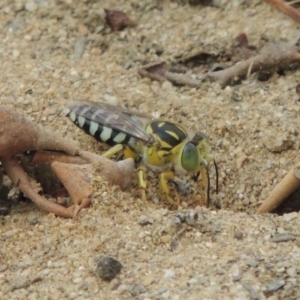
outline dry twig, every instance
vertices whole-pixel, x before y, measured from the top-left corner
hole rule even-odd
[[[156,81],[163,82],[167,80],[171,82],[172,84],[177,85],[186,85],[194,87],[200,87],[201,85],[201,81],[197,79],[192,78],[186,74],[182,73],[174,72],[172,67],[168,64],[165,62],[160,62],[158,63],[154,63],[144,66],[143,67],[139,69],[139,73],[141,76],[149,78]]]
[[[293,7],[288,3],[283,0],[265,0],[282,12],[291,18],[295,21],[299,23],[300,23],[300,11]]]
[[[219,83],[223,87],[229,84],[233,79],[237,79],[244,78],[249,73],[253,73],[257,71],[263,70],[276,69],[287,66],[293,63],[300,62],[300,55],[298,51],[300,46],[299,39],[285,43],[268,44],[262,49],[261,53],[246,60],[241,61],[230,67],[226,69],[214,72],[209,72],[207,76]]]
[[[289,171],[286,175],[275,187],[270,194],[267,199],[265,199],[261,205],[257,210],[256,213],[260,214],[264,213],[271,212],[276,208],[293,192],[300,186],[300,163],[298,163],[293,169]]]
[[[211,71],[205,74],[199,75],[199,79],[193,78],[188,74],[186,74],[186,70],[181,70],[184,72],[174,72],[173,67],[165,62],[150,64],[143,67],[139,70],[140,75],[161,82],[168,80],[176,85],[187,85],[193,87],[201,87],[202,82],[206,79],[218,82],[223,87],[250,76],[252,74],[258,71],[263,71],[276,70],[290,66],[291,64],[300,62],[300,55],[299,51],[300,43],[300,39],[298,38],[292,41],[284,43],[269,43],[262,49],[260,53],[245,60],[240,61],[231,67],[217,71]],[[250,49],[246,48],[246,52],[242,52],[243,55],[250,56]]]

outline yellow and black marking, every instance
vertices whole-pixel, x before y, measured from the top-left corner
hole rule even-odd
[[[161,121],[157,120],[159,121],[153,121],[149,123],[146,127],[146,131],[147,133],[156,135],[160,140],[162,144],[161,150],[162,149],[168,150],[175,147],[187,139],[188,136],[186,131],[183,127],[178,124],[173,123],[165,121]]]
[[[113,147],[104,154],[107,157],[111,157],[118,152],[123,151],[125,157],[131,157],[141,164],[138,171],[139,182],[145,199],[146,182],[144,176],[147,167],[154,170],[163,171],[160,176],[160,185],[168,201],[173,205],[179,205],[179,198],[176,193],[175,200],[171,197],[167,182],[172,179],[177,171],[185,171],[196,179],[200,173],[205,191],[207,203],[209,206],[210,197],[209,192],[210,188],[209,165],[213,161],[216,172],[216,182],[217,186],[216,191],[218,191],[218,171],[214,158],[211,154],[207,138],[203,133],[199,132],[192,137],[182,125],[167,121],[157,120],[153,120],[147,115],[136,113],[114,106],[98,102],[81,101],[83,102],[70,102],[68,115],[71,120],[88,134],[94,137],[99,141],[104,142]]]

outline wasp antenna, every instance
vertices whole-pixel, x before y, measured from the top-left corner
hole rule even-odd
[[[198,145],[202,140],[206,140],[207,138],[205,134],[201,132],[197,132],[194,136],[191,141],[193,144]]]
[[[219,183],[219,178],[218,167],[216,162],[215,159],[213,161],[215,169],[216,175],[216,192],[218,195]]]
[[[210,176],[208,167],[204,170],[206,170],[207,184],[206,189],[207,189],[206,193],[207,203],[207,207],[211,206],[210,205]]]

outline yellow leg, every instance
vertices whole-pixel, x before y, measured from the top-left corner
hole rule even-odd
[[[131,149],[129,148],[131,147],[126,146],[124,150],[124,157],[127,158],[132,158],[136,161],[137,161],[137,157],[138,158],[136,153]]]
[[[206,201],[207,205],[208,208],[210,204],[210,194],[209,196],[210,188],[210,182],[209,173],[207,169],[205,168],[201,168],[200,173],[201,171],[202,182],[202,186],[205,192]]]
[[[111,158],[114,155],[118,153],[124,149],[124,145],[120,144],[118,144],[114,146],[104,153],[103,156],[107,158]]]
[[[166,197],[168,201],[171,205],[178,206],[179,204],[179,197],[177,193],[176,194],[176,200],[172,199],[169,195],[170,193],[169,188],[166,182],[174,177],[174,173],[170,171],[171,172],[164,172],[160,174],[160,186],[162,190],[166,196]]]
[[[147,185],[145,179],[144,180],[144,175],[146,171],[146,167],[142,165],[140,167],[139,165],[138,172],[139,185],[141,190],[142,196],[142,200],[146,202],[147,198],[146,197],[146,189]]]

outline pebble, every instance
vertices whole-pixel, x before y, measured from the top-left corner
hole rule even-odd
[[[187,285],[191,286],[192,285],[198,284],[198,280],[196,278],[192,278],[187,281]]]
[[[11,290],[13,291],[18,289],[27,288],[30,284],[30,282],[26,276],[20,276],[12,280],[10,284],[11,284]]]
[[[0,264],[0,273],[6,270],[7,270],[8,266],[6,264],[2,264],[1,266]]]
[[[246,260],[246,264],[254,268],[258,267],[259,263],[257,260],[251,259],[247,261]]]
[[[34,225],[32,226],[39,224],[39,219],[37,217],[33,217],[35,218],[31,219],[29,223],[31,224],[29,225]]]
[[[11,229],[13,230],[9,230],[3,233],[2,232],[2,237],[9,238],[10,238],[15,235],[15,234],[19,232],[19,230],[17,229]]]
[[[174,90],[174,88],[171,82],[169,81],[164,81],[162,84],[162,89],[167,91]]]
[[[252,300],[260,300],[261,298],[261,296],[256,291],[250,283],[244,283],[243,286],[249,293],[250,296]]]
[[[122,265],[120,262],[115,259],[111,257],[105,257],[107,256],[103,257],[98,261],[96,269],[96,275],[100,277],[101,279],[109,281],[113,279],[121,270],[123,266]]]
[[[176,216],[174,216],[171,221],[171,224],[175,225],[183,223],[182,222],[182,221],[180,217]]]
[[[298,217],[298,212],[291,212],[293,213],[284,214],[283,217],[285,220],[285,221],[289,222],[294,219]]]
[[[277,233],[275,234],[274,234],[272,239],[271,240],[276,243],[292,241],[296,239],[294,235],[290,233]]]
[[[191,226],[195,224],[198,219],[198,214],[194,212],[190,212],[192,213],[187,214],[185,220],[185,221],[188,225],[192,225]]]
[[[118,105],[118,101],[117,97],[114,96],[106,93],[106,94],[103,95],[103,97],[106,101],[108,104],[113,105]]]
[[[272,281],[266,286],[265,293],[272,293],[276,291],[285,285],[285,281],[281,279],[276,279]]]
[[[129,61],[124,64],[124,69],[127,70],[131,69],[134,65],[134,62],[133,61]]]
[[[74,56],[77,61],[79,59],[83,56],[87,42],[87,38],[84,36],[83,36],[76,39],[74,45]]]
[[[171,278],[175,277],[175,271],[171,269],[168,269],[164,270],[164,277],[167,278]]]
[[[277,152],[281,152],[292,148],[294,146],[294,142],[291,137],[283,134],[274,136],[273,131],[268,131],[266,132],[265,132],[263,140],[265,146],[269,151],[277,153]]]
[[[239,278],[240,276],[240,271],[238,266],[237,265],[233,265],[231,269],[231,274],[233,278]]]
[[[163,287],[159,288],[159,290],[157,292],[157,294],[162,294],[168,291],[169,290],[165,287]]]
[[[25,4],[25,9],[30,12],[33,12],[37,10],[38,6],[34,0],[28,0]]]
[[[12,53],[14,58],[18,58],[20,54],[21,53],[17,50],[13,50],[13,52]]]
[[[132,286],[127,288],[128,291],[131,295],[135,297],[141,294],[146,292],[146,288],[141,284],[137,283]]]
[[[152,223],[154,222],[153,219],[147,216],[143,215],[141,215],[139,219],[138,224],[142,226],[154,224]]]
[[[292,277],[292,278],[297,276],[297,269],[295,267],[291,267],[286,270],[286,271],[289,276]]]
[[[152,284],[154,281],[155,283],[155,278],[156,277],[149,275],[145,277],[143,281],[143,285],[147,287],[148,286]]]

